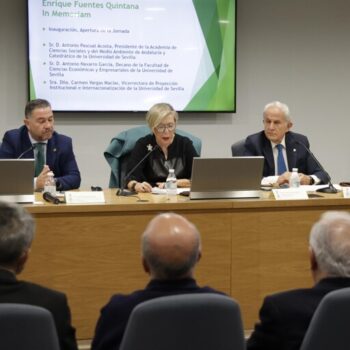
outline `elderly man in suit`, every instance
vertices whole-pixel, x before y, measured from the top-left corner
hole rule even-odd
[[[73,151],[71,138],[57,133],[54,129],[54,118],[50,103],[42,99],[37,99],[28,102],[25,108],[25,114],[24,125],[18,129],[7,131],[4,136],[0,149],[0,158],[6,159],[29,158],[35,158],[35,190],[39,191],[43,189],[47,177],[50,170],[54,173],[57,190],[67,190],[79,188],[81,180],[79,171]]]
[[[290,115],[289,109],[287,105],[278,101],[274,101],[266,105],[264,109],[263,116],[264,130],[260,132],[247,137],[245,143],[245,156],[264,156],[265,160],[264,164],[262,185],[278,183],[280,185],[288,182],[293,168],[297,168],[299,175],[301,185],[328,183],[329,179],[327,175],[318,165],[307,150],[309,147],[309,142],[306,136],[296,133],[290,131],[293,125]]]
[[[118,350],[130,315],[135,306],[145,301],[164,296],[191,293],[221,293],[209,287],[202,287],[198,286],[193,276],[195,267],[201,256],[201,248],[200,235],[196,227],[184,217],[174,213],[164,213],[157,216],[149,223],[142,237],[142,264],[145,271],[150,276],[150,280],[145,288],[128,294],[117,294],[102,308],[100,317],[97,323],[95,334],[92,344],[92,350]]]
[[[29,256],[30,249],[34,235],[34,221],[30,214],[21,206],[8,203],[0,202],[0,303],[13,303],[28,304],[42,307],[50,311],[54,320],[59,340],[61,350],[77,350],[77,346],[75,336],[75,330],[71,324],[71,316],[66,296],[62,293],[30,282],[22,281],[17,279],[17,275],[22,272]]]
[[[311,272],[315,285],[310,288],[297,289],[274,294],[266,297],[260,311],[260,322],[256,325],[247,345],[247,350],[298,350],[301,344],[315,310],[325,295],[334,290],[350,287],[350,214],[346,212],[330,212],[323,214],[320,220],[314,224],[310,233],[309,246],[309,256]]]

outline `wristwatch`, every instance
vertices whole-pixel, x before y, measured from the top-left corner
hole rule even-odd
[[[314,178],[311,176],[310,177],[310,185],[313,185],[315,182]]]

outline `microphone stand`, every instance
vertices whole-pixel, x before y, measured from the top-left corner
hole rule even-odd
[[[156,144],[137,164],[124,176],[122,180],[122,184],[121,188],[117,190],[116,195],[119,196],[131,196],[136,194],[136,192],[134,191],[127,190],[125,189],[127,180],[139,166],[143,163],[145,159],[147,159],[150,155],[152,153],[157,149],[159,148],[158,144]]]
[[[316,163],[319,168],[325,173],[328,179],[328,187],[322,188],[315,191],[317,192],[334,194],[339,192],[338,191],[334,186],[332,183],[330,176],[328,173],[320,163],[308,147],[301,142],[297,140],[295,140],[295,142],[305,148],[305,149]]]
[[[338,191],[334,186],[330,180],[328,186],[328,187],[323,188],[316,190],[316,192],[327,193],[335,194],[339,192]]]
[[[32,146],[20,154],[18,158],[16,159],[21,159],[24,155],[31,151],[32,151],[36,148],[36,144],[32,144]]]

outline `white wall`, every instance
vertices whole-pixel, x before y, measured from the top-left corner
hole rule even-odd
[[[181,128],[198,135],[203,141],[202,156],[230,157],[230,147],[233,142],[261,129],[262,125],[261,111],[266,103],[277,99],[289,104],[294,121],[294,130],[308,135],[312,150],[331,175],[334,181],[350,180],[350,163],[348,159],[350,140],[347,136],[350,126],[347,104],[349,100],[350,64],[350,23],[349,19],[350,1],[346,0],[238,0],[237,13],[238,26],[237,41],[237,114],[185,114],[180,116]],[[0,135],[7,129],[18,127],[22,123],[24,106],[27,98],[26,21],[26,9],[24,0],[13,0],[0,3],[0,104],[2,108],[0,119]],[[144,123],[144,116],[139,114],[87,113],[82,114],[56,113],[56,130],[72,137],[77,159],[82,175],[82,186],[86,187],[92,184],[108,187],[109,169],[103,157],[103,152],[114,135],[126,128]]]

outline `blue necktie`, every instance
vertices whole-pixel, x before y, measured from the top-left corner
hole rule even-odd
[[[282,144],[281,144],[276,145],[276,146],[278,150],[277,163],[277,174],[280,175],[287,171],[286,165],[285,162],[283,155],[283,148]]]

